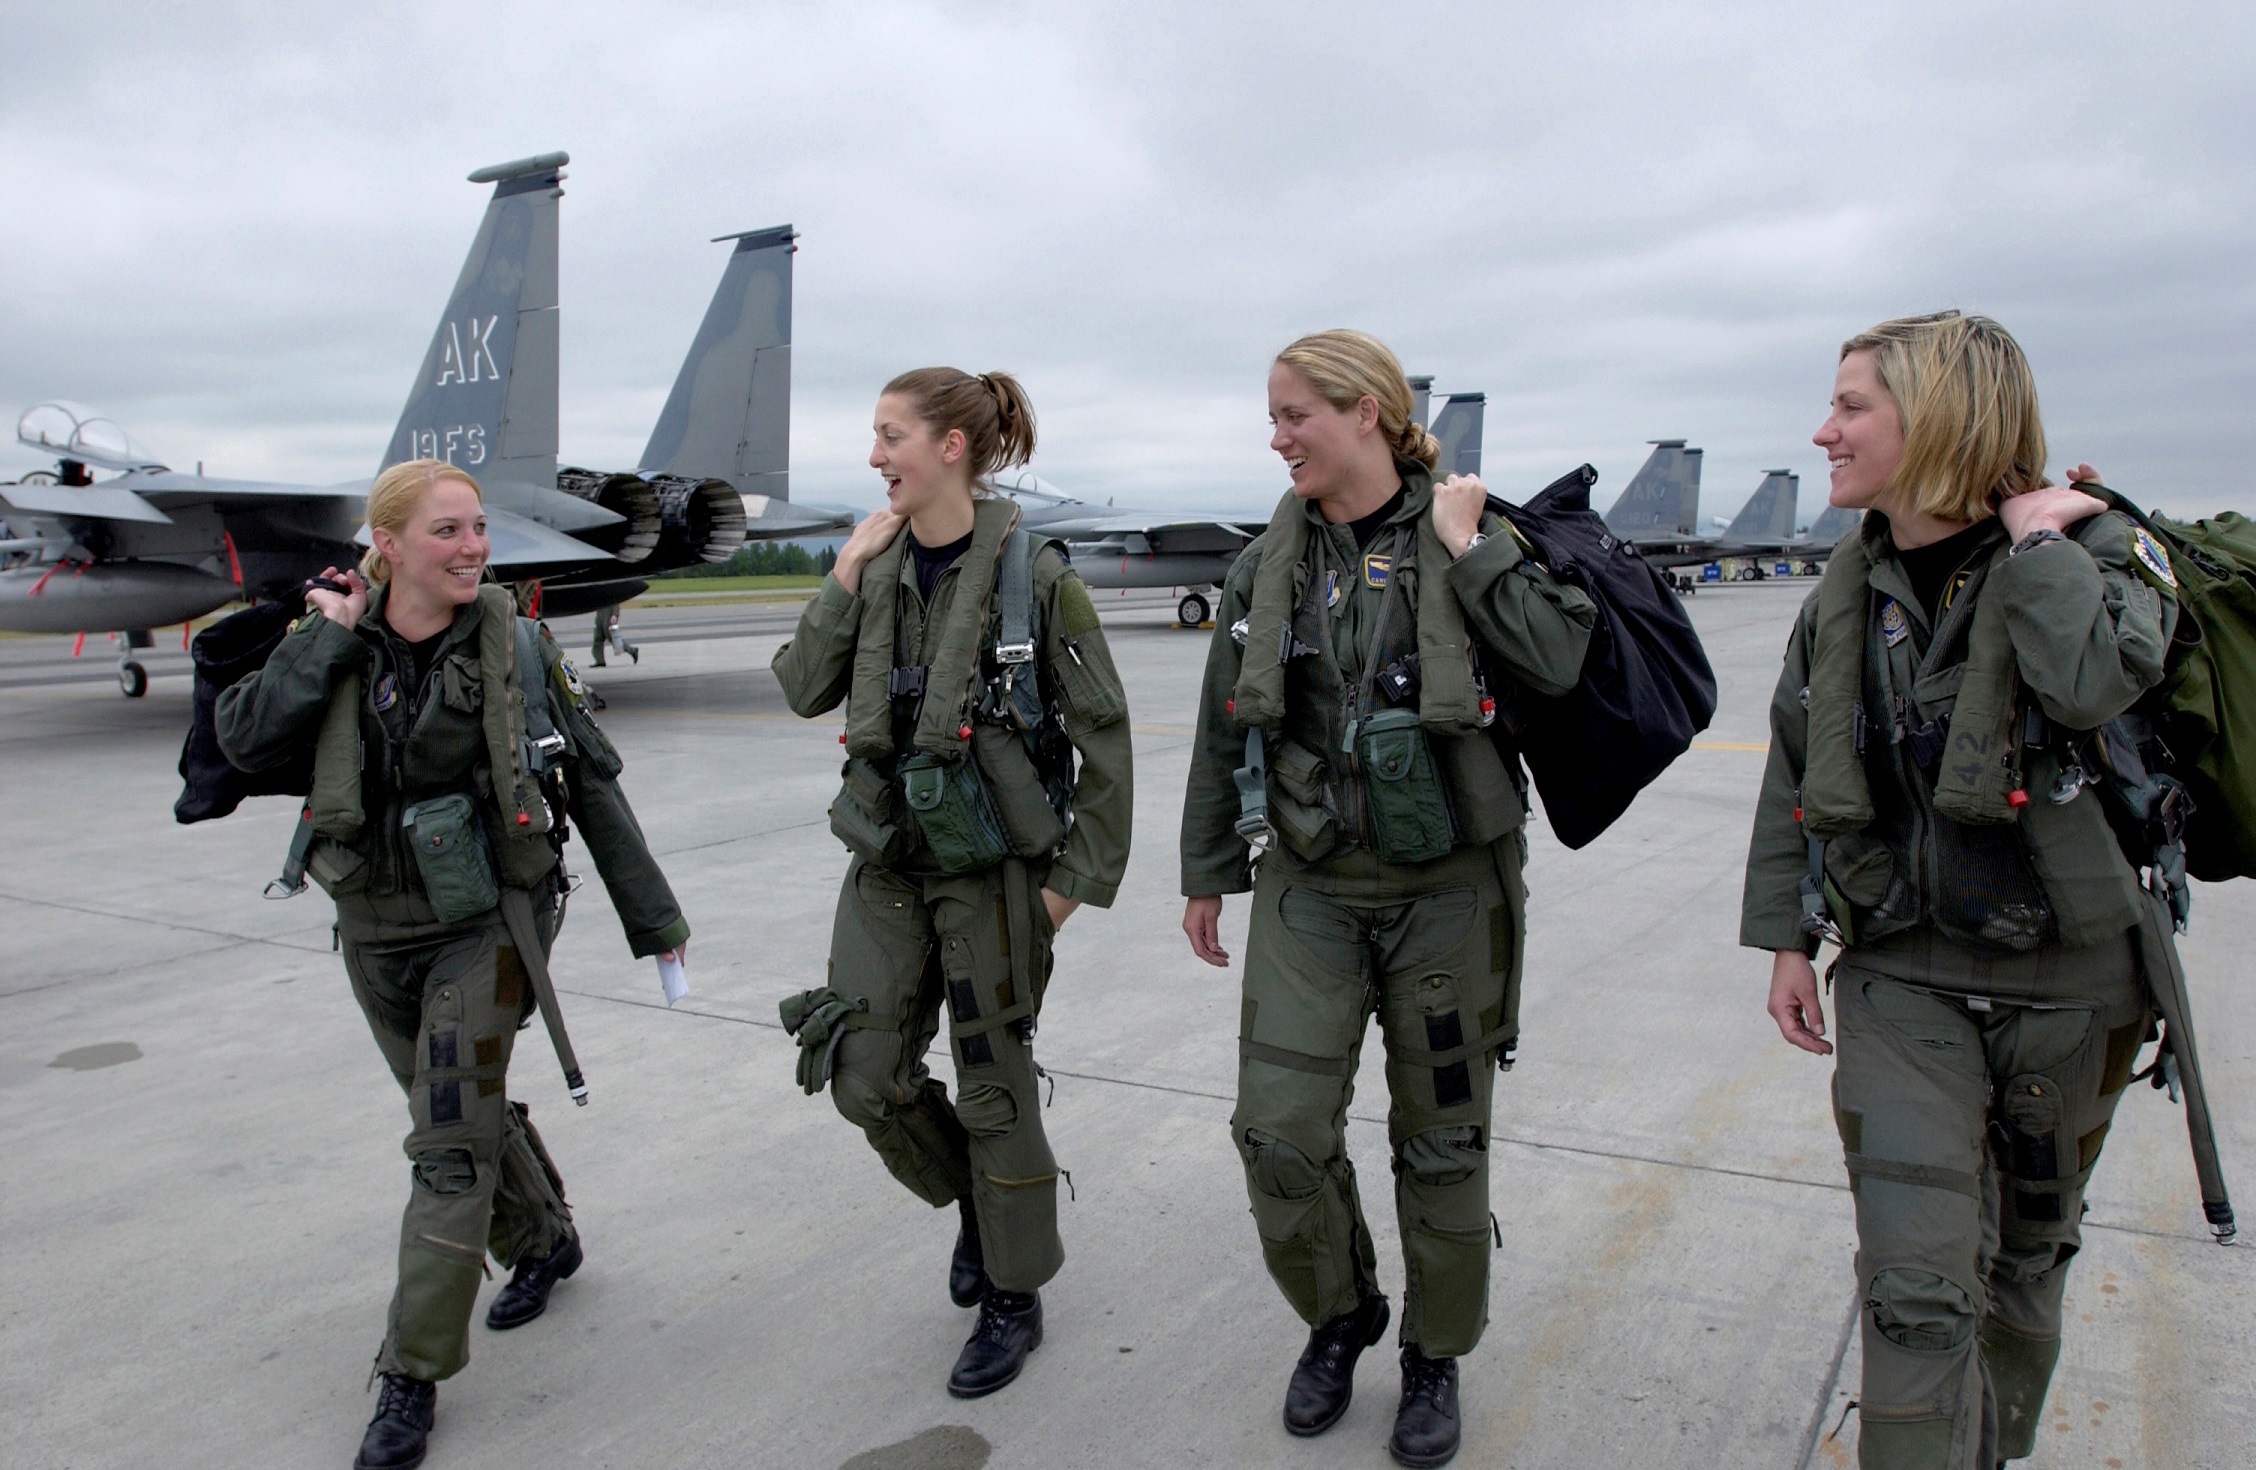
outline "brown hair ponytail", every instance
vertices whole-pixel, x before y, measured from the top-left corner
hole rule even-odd
[[[1010,373],[994,372],[971,375],[946,366],[905,371],[886,384],[882,394],[906,398],[917,417],[939,437],[953,430],[965,434],[969,469],[975,481],[984,481],[999,470],[1024,465],[1032,458],[1036,444],[1036,421],[1032,404],[1021,384]]]

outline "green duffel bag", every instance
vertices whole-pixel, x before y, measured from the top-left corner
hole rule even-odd
[[[1009,853],[1008,841],[977,762],[968,758],[947,760],[928,752],[917,752],[899,763],[899,778],[908,813],[923,841],[934,872],[946,876],[981,872],[998,865]]]
[[[427,898],[441,923],[462,922],[497,908],[500,893],[483,823],[475,802],[467,794],[453,793],[412,804],[403,811],[402,822]]]
[[[1424,728],[1415,710],[1393,709],[1366,716],[1356,723],[1352,737],[1364,776],[1373,847],[1384,861],[1401,864],[1425,863],[1446,855],[1454,846],[1454,834],[1445,790]]]

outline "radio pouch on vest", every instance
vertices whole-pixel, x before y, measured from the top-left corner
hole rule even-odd
[[[1364,776],[1373,848],[1384,861],[1400,864],[1424,863],[1445,856],[1454,845],[1446,795],[1426,732],[1415,709],[1390,709],[1365,716],[1352,725],[1348,737]]]
[[[897,772],[905,804],[938,874],[950,876],[981,872],[998,865],[1008,853],[1008,842],[977,762],[969,758],[949,760],[921,750],[902,760]]]
[[[401,818],[428,899],[439,922],[458,923],[489,911],[499,903],[500,893],[481,817],[472,798],[462,793],[452,793],[407,806]]]

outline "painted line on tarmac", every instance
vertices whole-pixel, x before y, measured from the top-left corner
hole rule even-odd
[[[1796,1470],[1808,1470],[1819,1442],[1825,1416],[1837,1386],[1851,1338],[1857,1324],[1862,1303],[1862,1291],[1853,1291],[1846,1312],[1828,1374],[1821,1386],[1802,1442],[1801,1451],[1795,1462]]]
[[[89,916],[146,925],[174,931],[199,934],[246,944],[270,945],[303,953],[327,954],[333,952],[325,947],[298,944],[285,939],[248,935],[173,921],[73,904],[0,889],[0,899]]]

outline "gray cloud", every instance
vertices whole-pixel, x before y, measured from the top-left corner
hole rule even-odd
[[[1683,7],[1310,4],[1286,6],[734,5],[78,6],[18,18],[0,105],[0,146],[14,185],[0,235],[0,407],[61,395],[99,403],[166,458],[227,473],[333,480],[371,470],[484,202],[470,167],[558,146],[575,155],[564,215],[564,451],[580,463],[632,462],[723,262],[706,236],[788,220],[799,226],[794,494],[869,502],[865,425],[874,389],[896,370],[932,360],[1021,372],[1042,411],[1045,477],[1125,504],[1258,506],[1278,490],[1261,398],[1267,356],[1300,330],[1345,323],[1375,330],[1443,387],[1488,390],[1490,480],[1517,494],[1588,458],[1618,487],[1653,437],[1684,435],[1707,448],[1708,512],[1727,513],[1771,466],[1799,469],[1814,514],[1825,467],[1810,444],[1841,337],[1884,316],[1955,304],[2005,320],[2036,361],[2057,462],[2088,457],[2142,498],[2186,511],[2240,505],[2256,436],[2242,407],[2256,389],[2247,25],[2196,6]]]

